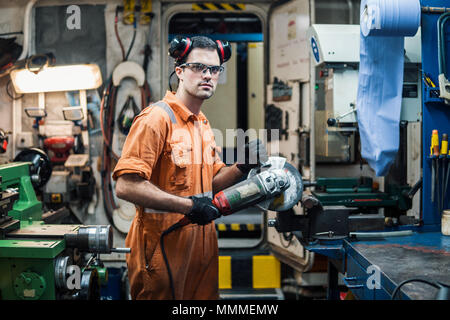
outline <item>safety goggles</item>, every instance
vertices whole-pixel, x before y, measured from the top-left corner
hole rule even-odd
[[[211,75],[216,76],[214,75],[218,75],[224,71],[224,67],[222,66],[210,66],[200,63],[185,63],[179,66],[180,68],[186,67],[193,71],[193,72],[198,73],[203,72],[201,73],[206,74],[207,70],[209,70]]]

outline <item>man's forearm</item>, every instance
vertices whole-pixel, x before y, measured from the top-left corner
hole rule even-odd
[[[177,212],[185,214],[189,212],[192,207],[193,202],[189,199],[173,195],[163,191],[148,181],[134,174],[128,174],[119,177],[116,186],[116,195],[122,199],[143,207],[170,212]]]
[[[244,174],[237,168],[236,164],[232,164],[234,165],[227,167],[223,167],[216,175],[213,179],[212,183],[213,187],[213,193],[215,194],[220,191],[230,186],[235,184],[237,181],[241,179]]]

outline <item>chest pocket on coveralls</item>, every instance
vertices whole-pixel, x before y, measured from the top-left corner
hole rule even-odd
[[[170,177],[170,182],[172,187],[176,190],[182,190],[186,189],[190,187],[192,183],[192,147],[184,142],[178,142],[174,143],[170,143],[171,149],[171,155],[175,168],[174,173]]]

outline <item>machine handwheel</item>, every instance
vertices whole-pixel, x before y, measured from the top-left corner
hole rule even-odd
[[[48,156],[45,152],[40,149],[36,148],[29,148],[22,151],[15,157],[14,162],[31,162],[32,164],[30,167],[30,174],[34,188],[40,188],[44,186],[49,180],[51,176],[52,172],[52,165],[50,160]]]

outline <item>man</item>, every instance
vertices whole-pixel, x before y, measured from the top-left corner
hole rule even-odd
[[[213,221],[221,215],[212,203],[212,195],[236,182],[256,164],[243,163],[226,167],[220,159],[208,120],[200,110],[203,101],[214,94],[224,58],[220,56],[222,43],[218,44],[206,37],[194,37],[189,40],[184,55],[176,57],[175,70],[179,83],[176,93],[168,91],[163,100],[145,109],[134,121],[113,174],[116,184],[116,195],[120,198],[133,203],[137,206],[137,212],[126,239],[126,246],[131,248],[131,252],[127,257],[131,296],[135,299],[218,299],[218,247],[216,230]],[[164,250],[160,246],[161,234],[186,216],[192,223],[168,234],[163,238]],[[257,141],[246,145],[247,154],[255,154],[256,147],[265,152],[262,144]],[[173,280],[169,280],[169,273],[164,261],[164,254],[167,258]]]

